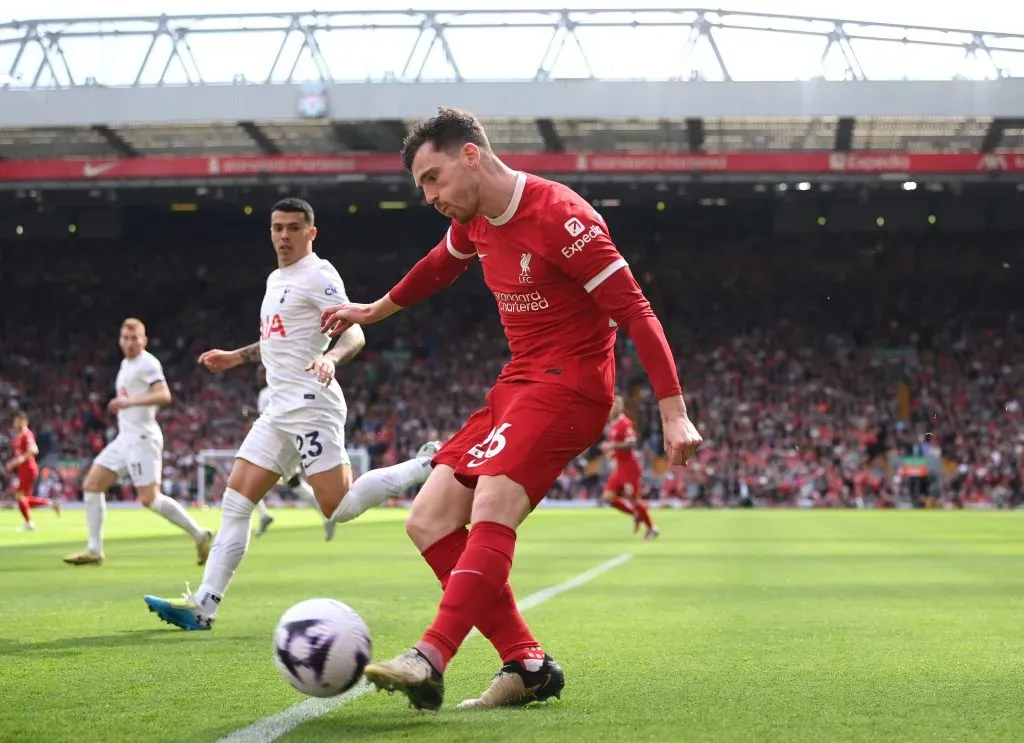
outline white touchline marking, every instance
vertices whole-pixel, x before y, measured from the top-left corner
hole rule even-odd
[[[271,743],[304,723],[324,715],[342,705],[355,700],[372,690],[372,685],[363,681],[343,695],[327,698],[310,698],[295,704],[279,713],[263,719],[221,738],[217,743]],[[516,602],[520,611],[525,611],[561,594],[578,587],[611,570],[629,561],[635,555],[626,553],[611,559],[562,583],[541,590]],[[468,636],[467,640],[479,634],[475,627]]]

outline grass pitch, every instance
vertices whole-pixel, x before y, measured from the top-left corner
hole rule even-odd
[[[500,664],[486,640],[477,636],[466,645],[447,672],[446,708],[436,715],[410,711],[398,695],[367,694],[287,733],[283,741],[543,741],[1017,741],[1024,735],[1024,521],[1019,513],[923,512],[657,512],[664,536],[648,544],[633,535],[627,517],[605,510],[540,511],[522,529],[512,581],[519,597],[561,583],[617,555],[632,551],[634,560],[531,609],[526,618],[568,675],[562,701],[522,710],[475,713],[455,711],[455,703],[482,690]],[[84,513],[38,511],[36,534],[14,534],[17,511],[0,514],[0,741],[211,742],[304,699],[279,676],[271,656],[271,631],[282,612],[301,599],[325,595],[348,602],[362,614],[373,632],[375,658],[389,658],[415,641],[431,619],[440,593],[430,572],[403,535],[403,512],[379,511],[339,529],[335,542],[325,545],[318,519],[308,510],[276,511],[277,522],[263,539],[254,539],[211,632],[186,634],[161,623],[143,606],[142,594],[177,595],[188,579],[196,589],[201,577],[190,541],[157,517],[142,511],[110,510],[106,564],[99,568],[65,566],[59,558],[84,544]],[[215,527],[219,511],[199,513],[200,522]]]

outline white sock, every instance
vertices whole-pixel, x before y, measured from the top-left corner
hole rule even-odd
[[[342,523],[352,520],[374,506],[378,506],[390,498],[397,496],[409,488],[424,483],[432,470],[430,460],[424,457],[410,460],[388,467],[368,471],[356,480],[331,517],[332,521]]]
[[[101,555],[103,554],[103,531],[106,512],[105,494],[101,492],[84,492],[84,500],[88,537],[87,549]]]
[[[272,518],[264,500],[260,500],[256,507],[261,517],[267,519]]]
[[[187,512],[177,501],[159,492],[149,506],[152,511],[162,516],[170,522],[176,525],[191,535],[194,540],[198,542],[205,538],[205,531]]]
[[[195,595],[196,604],[205,614],[215,614],[231,579],[247,551],[250,537],[250,520],[255,507],[249,500],[233,489],[228,488],[225,492],[222,501],[222,520],[220,528],[216,536],[206,565],[202,584]]]
[[[291,489],[307,501],[315,505],[319,508],[313,489],[305,480],[300,479],[297,485]]]

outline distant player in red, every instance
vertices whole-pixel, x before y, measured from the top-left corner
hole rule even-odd
[[[615,508],[634,517],[634,532],[638,530],[641,524],[646,526],[645,539],[654,539],[659,533],[651,519],[646,505],[641,496],[642,465],[636,451],[637,433],[632,421],[625,415],[623,397],[616,396],[610,412],[608,438],[602,445],[602,450],[607,454],[611,454],[615,465],[602,494],[603,500]]]
[[[364,675],[379,688],[404,691],[415,708],[439,709],[444,696],[443,670],[474,626],[495,645],[505,665],[478,699],[465,700],[459,707],[484,708],[520,705],[559,696],[565,681],[560,667],[541,648],[520,615],[508,582],[519,525],[545,496],[566,465],[600,439],[612,404],[615,378],[614,342],[618,327],[630,334],[660,403],[667,454],[672,463],[683,464],[697,449],[702,439],[687,416],[674,361],[661,326],[623,258],[610,239],[606,223],[583,198],[564,185],[510,169],[492,151],[482,126],[471,114],[442,108],[437,115],[417,124],[405,140],[401,157],[428,202],[452,221],[443,239],[386,295],[370,305],[343,304],[325,310],[321,329],[336,335],[354,324],[376,323],[448,286],[478,257],[487,286],[493,294],[512,356],[486,397],[486,402],[436,454],[432,473],[415,500],[405,527],[445,590],[436,618],[417,645],[392,661],[368,665]]]
[[[32,531],[36,529],[31,517],[31,507],[52,506],[60,516],[60,499],[37,498],[33,495],[39,474],[39,469],[36,460],[38,449],[33,432],[28,428],[29,418],[24,412],[16,412],[13,418],[12,427],[14,435],[12,446],[15,456],[5,464],[8,471],[16,471],[17,483],[15,494],[19,509],[26,523],[18,531]]]

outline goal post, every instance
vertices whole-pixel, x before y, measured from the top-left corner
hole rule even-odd
[[[197,454],[196,461],[197,493],[197,501],[202,506],[207,505],[210,490],[217,487],[219,480],[225,484],[237,452],[235,449],[204,449]]]
[[[202,506],[207,505],[211,496],[219,497],[226,485],[231,468],[237,453],[237,449],[203,449],[196,455],[197,503]],[[370,468],[369,454],[364,448],[347,450],[352,465],[354,478],[358,477]]]

